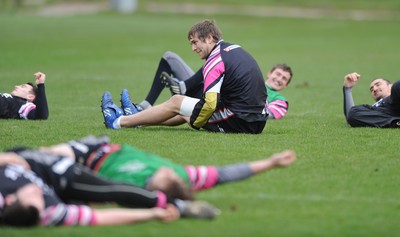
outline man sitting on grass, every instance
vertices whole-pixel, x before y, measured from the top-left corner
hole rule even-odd
[[[124,113],[114,102],[109,91],[103,94],[101,107],[106,127],[114,129],[142,126],[150,126],[159,125],[172,126],[188,122],[191,127],[198,130],[203,129],[212,132],[261,134],[265,126],[267,118],[266,103],[267,95],[262,74],[256,61],[248,52],[238,45],[225,42],[222,38],[222,33],[212,20],[204,20],[192,26],[188,33],[188,37],[192,50],[200,56],[205,62],[201,71],[204,84],[201,99],[180,95],[173,95],[168,101],[138,113],[130,114]],[[127,104],[122,98],[123,111],[132,104],[129,100]]]
[[[152,107],[165,87],[169,88],[172,95],[178,94],[200,99],[202,94],[203,86],[203,80],[201,72],[201,68],[195,73],[183,60],[180,56],[173,52],[168,51],[164,53],[160,61],[157,69],[150,89],[145,100],[144,100],[138,104],[133,104],[132,107],[128,106],[123,107],[129,111],[123,111],[129,115],[131,111],[142,110]],[[292,68],[286,64],[276,64],[269,70],[265,81],[268,97],[267,101],[268,119],[281,119],[286,115],[289,105],[287,100],[280,92],[288,86],[293,76]],[[130,97],[125,89],[121,94],[121,96],[126,98],[120,100],[129,100]]]
[[[364,104],[355,106],[352,95],[352,87],[355,86],[360,78],[360,74],[355,72],[345,75],[343,88],[344,100],[344,114],[349,125],[353,127],[367,127],[390,128],[400,128],[400,81],[396,81],[393,85],[388,80],[381,78],[374,79],[370,85],[370,90],[372,98],[376,101],[372,106]]]

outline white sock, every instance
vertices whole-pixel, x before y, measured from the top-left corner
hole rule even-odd
[[[181,90],[181,94],[184,95],[186,94],[187,89],[185,84],[184,81],[179,81],[179,85]]]
[[[122,116],[118,118],[113,122],[113,125],[114,129],[121,129],[120,121]]]
[[[174,199],[174,202],[177,208],[180,212],[181,214],[187,207],[187,203],[184,201],[180,199]]]
[[[143,108],[143,110],[147,109],[153,106],[146,100],[145,100],[143,101],[138,105],[142,108]]]

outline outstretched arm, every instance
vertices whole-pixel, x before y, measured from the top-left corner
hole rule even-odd
[[[165,209],[160,208],[142,209],[125,209],[121,208],[105,209],[98,209],[94,210],[94,214],[96,219],[95,225],[119,225],[137,223],[147,221],[156,220],[166,222],[166,223],[171,222],[179,218],[180,216],[178,209],[174,205],[169,204]]]
[[[249,178],[256,174],[261,173],[273,168],[278,167],[284,167],[288,166],[293,163],[296,159],[296,152],[289,150],[274,154],[268,158],[244,163],[240,163],[217,167],[213,166],[201,166],[197,167],[191,166],[186,166],[186,170],[188,171],[193,187],[195,191],[200,191],[206,189],[212,188],[217,185],[227,183],[234,182]]]
[[[274,154],[268,158],[267,159],[250,162],[249,165],[254,174],[257,174],[276,167],[284,167],[288,166],[296,160],[296,154],[294,151],[290,150],[286,150],[282,152]]]
[[[165,209],[158,208],[140,209],[118,208],[113,208],[95,209],[85,205],[79,205],[59,203],[59,204],[50,206],[41,212],[40,217],[40,224],[44,226],[56,226],[60,225],[69,226],[80,225],[78,226],[94,225],[98,226],[131,224],[141,222],[155,220],[166,222],[170,222],[179,218],[180,216],[177,208],[172,205],[168,205]]]

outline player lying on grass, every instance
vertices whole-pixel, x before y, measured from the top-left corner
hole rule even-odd
[[[393,85],[388,80],[381,78],[374,79],[370,85],[370,90],[372,98],[376,101],[372,106],[364,104],[355,106],[352,95],[352,87],[356,85],[361,76],[356,72],[345,75],[344,80],[343,88],[344,102],[344,111],[345,117],[349,125],[353,127],[368,127],[391,128],[400,128],[400,81],[396,81]]]
[[[0,207],[3,211],[0,215],[0,225],[20,227],[27,227],[39,225],[45,226],[50,225],[115,225],[130,224],[153,220],[159,220],[165,222],[170,222],[179,218],[179,212],[174,206],[170,204],[165,208],[134,209],[126,208],[113,208],[95,209],[85,205],[80,205],[64,204],[56,195],[43,190],[52,190],[47,184],[39,184],[31,183],[29,179],[19,178],[15,181],[25,183],[12,193],[4,192],[5,196],[0,193]],[[0,167],[0,180],[9,174],[14,175],[15,173],[22,172],[40,183],[44,182],[32,172],[21,170],[14,166]]]
[[[0,154],[0,219],[3,224],[15,226],[50,225],[110,225],[123,224],[156,219],[166,221],[172,221],[180,216],[185,217],[210,219],[219,214],[219,210],[204,201],[188,201],[170,198],[164,193],[160,191],[152,192],[127,183],[111,181],[100,177],[78,163],[74,163],[72,158],[61,155],[57,155],[32,149],[18,148]],[[115,203],[126,208],[154,208],[146,210],[114,209],[103,209],[99,210],[89,207],[84,203]]]
[[[128,106],[124,106],[125,110],[124,113],[129,114],[133,111],[147,109],[153,106],[156,101],[165,87],[166,85],[170,90],[172,95],[178,94],[200,99],[204,85],[201,72],[201,68],[195,73],[183,60],[177,53],[169,52],[164,53],[160,61],[153,80],[151,87],[145,100],[136,105]],[[293,76],[293,73],[291,67],[285,64],[276,64],[268,72],[265,81],[268,97],[267,101],[268,119],[278,119],[282,118],[286,115],[289,105],[287,100],[280,92],[288,86]],[[128,97],[121,100],[122,101],[130,100],[125,89],[121,94],[122,97]]]
[[[0,119],[19,119],[32,120],[47,119],[49,114],[46,96],[45,91],[45,85],[44,85],[46,77],[45,73],[38,72],[34,74],[36,86],[31,83],[27,83],[15,86],[13,91],[10,93],[0,93]]]
[[[170,197],[185,199],[188,197],[182,186],[188,186],[194,191],[198,191],[215,187],[217,185],[242,180],[276,167],[284,167],[288,166],[295,161],[296,157],[295,152],[288,150],[273,155],[268,158],[254,161],[222,166],[206,166],[180,165],[153,154],[142,151],[130,145],[109,144],[108,138],[105,136],[101,137],[89,136],[79,140],[74,140],[42,149],[55,154],[61,154],[70,157],[75,157],[76,162],[80,163],[109,179],[125,182],[150,190],[159,190],[165,193]]]

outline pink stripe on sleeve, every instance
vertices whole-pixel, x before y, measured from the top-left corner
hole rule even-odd
[[[193,190],[198,191],[204,190],[207,189],[214,187],[218,180],[218,172],[215,166],[196,166],[198,167],[190,166],[185,166],[186,170],[193,188]]]
[[[205,181],[202,189],[208,189],[213,187],[216,183],[218,179],[218,172],[216,168],[212,166],[208,166],[207,169],[208,170],[207,174],[208,174],[206,179]]]
[[[277,119],[279,119],[285,116],[287,112],[288,105],[286,101],[278,100],[276,101],[274,101],[268,104],[268,108],[269,113],[272,113],[274,118]]]
[[[167,204],[167,198],[165,194],[163,192],[157,191],[157,195],[158,199],[157,202],[156,207],[165,208]]]
[[[32,110],[36,109],[36,105],[30,102],[25,103],[27,104],[22,105],[20,109],[19,110],[20,117],[24,119],[28,119],[28,115]]]

